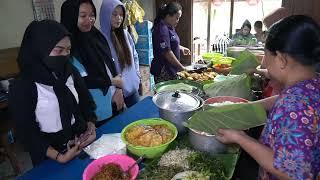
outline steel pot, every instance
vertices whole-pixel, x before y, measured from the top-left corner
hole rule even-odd
[[[177,128],[180,135],[186,133],[186,128],[183,124],[183,122],[187,121],[195,112],[202,109],[203,103],[203,99],[195,95],[187,93],[184,93],[177,91],[173,92],[160,92],[153,96],[153,101],[159,109],[160,117],[173,123]]]
[[[223,153],[227,148],[227,146],[219,141],[215,138],[215,135],[212,135],[197,131],[193,129],[189,128],[189,132],[188,136],[190,144],[191,144],[194,149],[199,151],[206,152],[213,154]]]

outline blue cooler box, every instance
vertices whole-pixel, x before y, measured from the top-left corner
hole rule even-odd
[[[153,50],[151,49],[136,49],[137,52],[139,56],[139,64],[146,65],[150,65],[152,60],[154,56],[153,55]]]
[[[138,23],[138,21],[135,25],[136,30],[138,34],[139,35],[150,35],[151,37],[151,31],[153,24],[152,22],[145,20],[141,23]]]
[[[138,40],[135,46],[137,50],[138,49],[152,49],[152,36],[146,35],[139,35],[138,38]]]

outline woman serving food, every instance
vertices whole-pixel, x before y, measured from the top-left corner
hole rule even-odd
[[[315,71],[314,65],[320,62],[320,27],[312,18],[301,15],[296,15],[285,18],[272,26],[266,39],[264,64],[268,71],[270,78],[282,84],[284,88],[280,94],[254,103],[261,103],[270,114],[266,122],[265,128],[261,135],[260,142],[258,142],[241,131],[230,129],[220,129],[218,139],[225,143],[236,143],[256,160],[261,167],[259,175],[260,179],[320,179],[320,143],[319,122],[320,106],[319,101],[320,95],[320,78]]]
[[[154,58],[151,65],[151,74],[154,74],[155,82],[157,83],[169,80],[173,80],[177,77],[176,73],[179,71],[185,70],[184,66],[180,63],[180,51],[182,51],[184,55],[189,55],[190,51],[189,49],[180,45],[180,40],[178,35],[175,30],[175,26],[176,27],[182,14],[182,8],[180,4],[176,2],[171,2],[162,7],[158,12],[157,16],[154,21],[154,25],[152,31],[152,38],[153,44]]]

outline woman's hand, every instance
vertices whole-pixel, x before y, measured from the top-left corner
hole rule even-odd
[[[124,99],[122,89],[116,89],[116,90],[112,98],[112,102],[115,102],[117,107],[117,111],[121,110],[122,108],[123,110],[124,104]]]
[[[74,141],[75,141],[75,143],[73,147],[68,148],[68,151],[63,154],[59,154],[56,159],[57,161],[61,163],[65,163],[71,160],[76,156],[79,155],[82,150],[82,148],[80,148],[80,140],[79,142],[77,137]]]
[[[187,71],[187,68],[183,66],[179,69],[178,68],[178,72],[185,71]]]
[[[238,143],[239,143],[239,140],[243,137],[247,135],[242,131],[233,129],[219,129],[218,132],[217,137],[216,135],[217,140],[218,140],[223,143],[225,144]]]
[[[82,135],[85,136],[85,140],[84,138],[83,141],[80,141],[80,148],[84,148],[85,147],[96,139],[96,128],[94,123],[90,122],[89,123],[88,121],[87,126],[88,124],[87,131]]]
[[[117,87],[118,88],[123,88],[123,82],[121,76],[122,75],[118,75],[113,78],[111,80],[112,85]]]
[[[250,69],[249,69],[245,72],[249,75],[258,74],[267,78],[270,79],[270,77],[267,69],[265,69],[261,68],[261,65],[258,66],[258,67]]]
[[[88,129],[90,132],[95,132],[96,128],[95,124],[93,122],[89,122],[87,123]]]
[[[178,69],[180,71],[181,71],[185,68],[184,67],[176,57],[172,51],[173,50],[167,50],[169,51],[165,51],[163,55],[164,55],[165,59],[172,65]]]
[[[180,46],[180,49],[183,53],[183,55],[191,55],[191,51],[187,48],[183,46]]]

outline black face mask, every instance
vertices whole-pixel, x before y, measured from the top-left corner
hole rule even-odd
[[[58,77],[55,78],[63,78],[63,77],[65,74],[66,69],[66,65],[68,62],[70,57],[68,56],[49,56],[45,58],[43,62],[45,63],[45,64],[49,69],[52,72]]]

